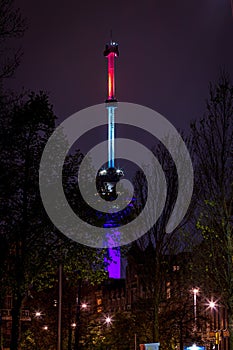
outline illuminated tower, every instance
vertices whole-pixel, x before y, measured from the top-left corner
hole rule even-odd
[[[119,56],[118,44],[110,39],[110,43],[105,46],[104,55],[107,58],[108,62],[107,94],[106,105],[108,120],[108,164],[107,168],[103,168],[98,172],[97,181],[97,186],[100,196],[107,201],[112,201],[117,198],[116,185],[124,174],[122,170],[115,167],[115,112],[117,108],[117,102],[115,94],[115,58]],[[108,254],[110,261],[108,266],[109,278],[121,278],[121,263],[120,248],[114,249],[111,248],[111,241],[114,246],[114,237],[113,239],[110,234],[106,236],[106,241],[108,244]],[[109,215],[109,219],[106,219],[104,227],[111,229],[115,227],[114,233],[115,239],[119,238],[120,233],[116,230],[119,223],[114,222]]]
[[[104,56],[108,59],[108,83],[107,92],[106,107],[108,111],[108,168],[114,168],[114,148],[115,128],[115,124],[114,117],[116,105],[117,101],[115,95],[115,57],[119,57],[118,44],[111,40],[109,45],[107,44],[104,52]]]
[[[98,173],[97,180],[97,186],[100,196],[104,199],[108,201],[114,201],[117,197],[116,188],[116,184],[124,174],[122,170],[115,167],[115,111],[117,108],[117,102],[115,94],[115,58],[119,56],[118,44],[110,39],[110,43],[106,45],[104,52],[104,56],[108,59],[108,68],[107,91],[106,107],[108,118],[108,166],[106,169],[102,168]]]

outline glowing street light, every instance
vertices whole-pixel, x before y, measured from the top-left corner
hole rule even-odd
[[[108,315],[105,319],[105,323],[108,325],[110,325],[112,322],[112,318],[109,316]]]
[[[44,313],[38,310],[34,312],[33,315],[36,319],[38,319],[43,318],[41,317],[45,314]]]
[[[81,306],[82,309],[87,309],[88,306],[87,303],[82,303]]]
[[[208,308],[212,310],[216,309],[217,304],[216,303],[215,301],[211,300],[209,301],[208,302]]]

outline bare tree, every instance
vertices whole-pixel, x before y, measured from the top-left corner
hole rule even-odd
[[[186,232],[185,225],[192,212],[193,204],[189,209],[186,216],[176,229],[169,233],[165,231],[172,212],[174,208],[178,192],[178,178],[175,164],[168,152],[160,143],[155,149],[154,153],[161,165],[166,178],[167,188],[167,193],[164,207],[162,213],[157,221],[147,233],[142,237],[138,239],[137,244],[143,253],[143,260],[139,274],[145,293],[150,300],[150,308],[152,311],[152,329],[150,341],[159,342],[160,338],[159,330],[160,328],[160,308],[166,292],[166,283],[168,279],[168,273],[171,263],[171,257],[186,248],[187,250],[187,241],[191,244],[191,240],[185,239]],[[152,163],[151,166],[152,187],[155,194],[154,200],[150,205],[151,207],[145,216],[146,220],[150,221],[150,215],[151,211],[155,212],[158,208],[158,204],[162,201],[163,194],[161,188],[160,177],[156,165]],[[136,207],[139,211],[143,209],[147,200],[147,181],[144,175],[139,171],[134,180],[136,192],[137,202]],[[171,137],[168,141],[172,144],[173,141]],[[180,150],[177,148],[176,150],[178,155]],[[187,178],[186,181],[192,181]]]
[[[0,0],[0,58],[0,82],[5,78],[11,77],[19,64],[22,53],[22,49],[13,49],[12,39],[22,37],[25,31],[26,27],[26,20],[22,16],[19,9],[14,9],[14,0]],[[9,44],[11,40],[11,45]]]
[[[199,185],[199,218],[197,222],[197,227],[201,233],[203,238],[202,249],[198,249],[199,255],[197,263],[204,273],[205,279],[205,286],[210,287],[221,296],[221,301],[225,304],[228,314],[228,321],[230,333],[230,350],[233,350],[233,270],[232,259],[233,255],[232,228],[233,177],[232,167],[233,161],[233,87],[226,73],[222,72],[219,81],[214,85],[210,84],[210,96],[207,102],[207,108],[206,113],[202,119],[192,125],[193,141],[196,163],[196,179]]]

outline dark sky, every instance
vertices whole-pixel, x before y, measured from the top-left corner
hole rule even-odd
[[[110,36],[110,28],[113,32],[113,39],[119,43],[120,56],[117,61],[117,77],[116,88],[119,101],[132,102],[151,107],[164,115],[178,128],[188,129],[190,121],[202,115],[210,81],[216,81],[219,75],[220,67],[224,66],[233,79],[233,24],[231,0],[153,0],[137,1],[75,0],[66,1],[42,0],[38,1],[24,0],[16,0],[16,6],[20,7],[22,14],[28,18],[29,27],[20,43],[24,52],[22,61],[10,85],[18,89],[24,88],[36,91],[43,90],[48,92],[55,111],[61,121],[73,113],[85,107],[104,102],[106,95],[106,60],[103,55],[103,49]]]

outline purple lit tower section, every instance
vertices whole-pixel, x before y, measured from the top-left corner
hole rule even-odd
[[[121,260],[120,247],[116,247],[118,248],[108,248],[108,257],[106,257],[104,261],[108,263],[108,267],[107,267],[109,278],[120,279],[121,277]],[[114,245],[114,239],[115,239],[119,238],[120,232],[117,231],[117,228],[115,232],[114,230],[114,237],[112,237],[112,234],[106,235],[106,240],[108,243],[108,247],[112,245]],[[104,227],[111,227],[112,229],[111,223],[110,221],[104,224]]]
[[[120,179],[123,174],[122,170],[115,168],[114,142],[115,138],[115,112],[117,108],[117,100],[115,94],[115,58],[119,56],[118,44],[111,39],[109,44],[107,44],[104,51],[104,55],[107,59],[108,63],[107,95],[106,103],[106,107],[108,118],[108,168],[100,170],[100,175],[102,174],[103,182],[103,188],[104,188],[102,197],[106,200],[111,201],[117,198],[116,188],[116,184]],[[121,278],[121,261],[120,248],[111,248],[120,236],[120,234],[117,229],[116,223],[109,217],[106,221],[104,225],[105,229],[109,227],[112,232],[112,228],[116,227],[113,234],[106,235],[106,241],[108,245],[108,256],[105,260],[109,263],[108,268],[109,278],[117,279]]]

